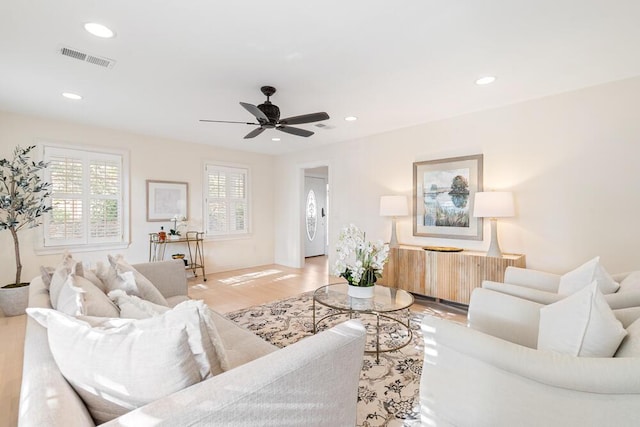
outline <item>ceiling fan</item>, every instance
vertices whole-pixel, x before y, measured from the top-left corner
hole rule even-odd
[[[199,120],[203,122],[236,123],[260,126],[247,134],[243,139],[248,139],[253,138],[261,134],[265,129],[274,129],[297,136],[308,137],[314,134],[314,132],[299,128],[290,126],[315,122],[330,119],[329,115],[325,112],[320,112],[296,116],[280,119],[280,109],[275,105],[270,102],[269,98],[276,92],[276,88],[269,86],[263,86],[260,91],[268,98],[265,102],[257,106],[248,103],[240,102],[240,105],[253,115],[257,119],[258,123],[215,120]]]

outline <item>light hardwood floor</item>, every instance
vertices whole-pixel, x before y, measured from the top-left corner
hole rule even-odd
[[[307,258],[305,268],[299,269],[286,267],[279,265],[270,265],[207,275],[207,282],[198,277],[189,279],[189,296],[194,299],[202,299],[217,312],[225,313],[293,296],[339,280],[330,276],[326,256]],[[0,427],[13,427],[17,425],[19,395],[21,381],[24,338],[26,315],[7,318],[0,317]],[[411,310],[421,311],[426,307],[444,310],[459,318],[464,318],[467,314],[462,310],[436,304],[430,301],[418,299]]]

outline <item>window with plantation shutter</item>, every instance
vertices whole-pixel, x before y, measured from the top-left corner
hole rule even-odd
[[[128,209],[126,205],[124,168],[125,160],[124,154],[108,153],[44,145],[44,161],[49,163],[49,167],[45,169],[45,180],[51,183],[51,213],[46,217],[43,225],[44,231],[44,248],[124,243],[127,239],[125,221]]]
[[[205,213],[207,234],[215,236],[245,234],[249,232],[248,174],[248,168],[209,164],[205,166]]]

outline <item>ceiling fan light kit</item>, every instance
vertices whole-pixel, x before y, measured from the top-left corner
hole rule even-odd
[[[260,126],[245,135],[244,139],[254,138],[262,133],[265,129],[275,129],[282,132],[303,137],[309,137],[315,133],[304,129],[290,126],[293,125],[305,124],[330,119],[329,115],[325,112],[320,112],[296,116],[280,119],[280,110],[278,106],[271,103],[270,98],[276,92],[276,88],[271,86],[262,86],[261,91],[268,98],[265,102],[257,106],[248,103],[240,102],[241,106],[256,118],[257,123],[214,120],[199,120],[202,122],[237,123]]]

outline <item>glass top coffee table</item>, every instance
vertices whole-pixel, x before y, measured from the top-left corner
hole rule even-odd
[[[414,298],[409,292],[376,284],[374,291],[374,296],[370,298],[355,298],[348,295],[348,283],[337,283],[323,286],[317,289],[313,295],[313,332],[316,333],[323,322],[329,319],[345,315],[351,318],[356,314],[363,316],[370,315],[375,317],[375,332],[375,349],[368,349],[364,352],[376,354],[376,363],[379,363],[379,355],[383,352],[395,351],[407,345],[412,340],[412,331],[410,325],[410,314],[408,309],[414,303]],[[394,336],[398,334],[389,331],[391,344],[381,345],[380,341],[381,329],[381,318],[406,333],[406,338],[398,343]],[[316,320],[316,303],[331,309],[329,313]],[[401,319],[406,317],[406,322]]]

